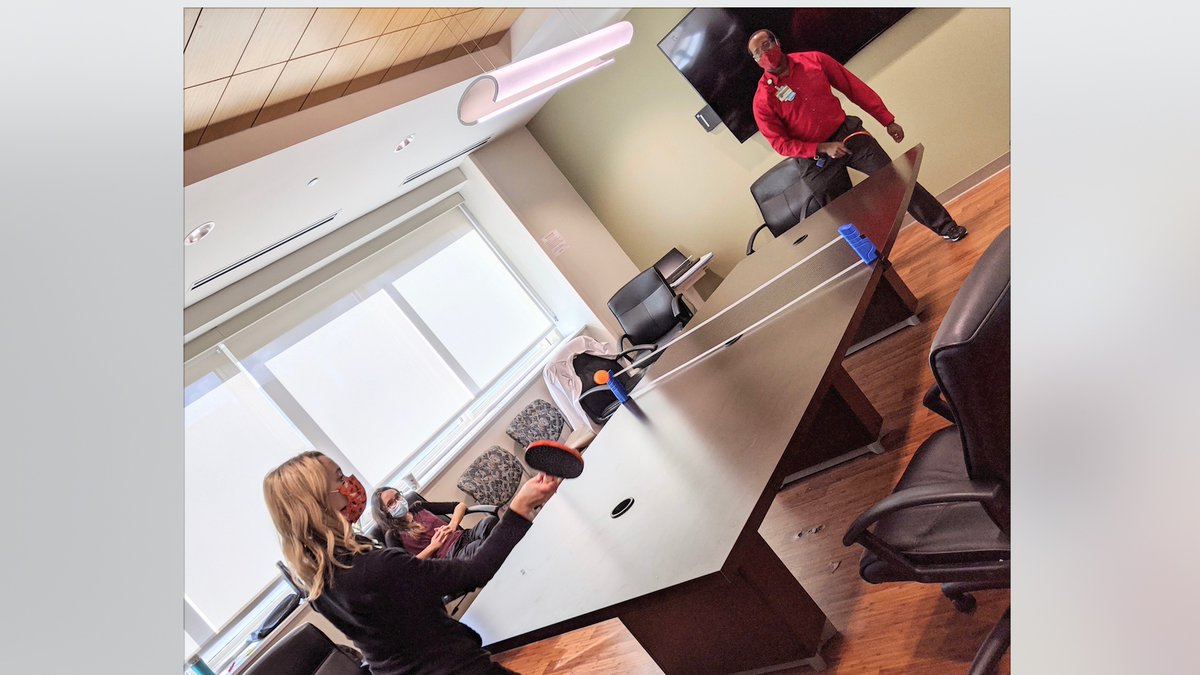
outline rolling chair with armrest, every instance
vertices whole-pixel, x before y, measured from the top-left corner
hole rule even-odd
[[[641,364],[627,372],[621,372],[634,363],[637,355],[652,352],[653,346],[637,346],[615,354],[610,344],[582,334],[560,345],[542,371],[549,393],[574,430],[565,442],[569,446],[581,449],[586,447],[617,408],[616,399],[606,385],[595,385],[594,374],[601,370],[617,373],[617,379],[629,390],[642,378]]]
[[[316,626],[306,622],[281,638],[250,666],[242,675],[370,675],[369,667],[352,658],[340,648]]]
[[[608,306],[624,332],[618,344],[624,349],[627,341],[631,347],[652,347],[657,344],[667,342],[677,336],[692,317],[692,312],[682,297],[676,294],[656,268],[650,267],[640,273],[615,293],[608,302]],[[647,360],[647,365],[655,359],[656,355]]]
[[[795,158],[787,158],[777,164],[766,172],[751,185],[750,191],[765,221],[753,231],[747,244],[746,255],[754,253],[754,242],[758,234],[765,228],[776,238],[808,216],[814,213],[834,199],[852,188],[846,159],[827,159],[824,167],[819,169]]]
[[[974,610],[973,590],[1008,588],[1011,562],[1009,506],[1010,408],[1010,297],[1009,232],[1006,228],[988,248],[967,277],[948,310],[931,346],[930,362],[941,404],[953,425],[932,434],[914,454],[892,494],[869,509],[852,524],[842,541],[847,546],[859,543],[866,549],[860,561],[860,576],[869,583],[907,581],[942,584],[942,590],[960,612]],[[970,671],[973,675],[993,672],[1009,645],[1009,613],[1008,609],[978,650]]]
[[[583,384],[583,390],[578,399],[579,406],[594,423],[601,425],[607,422],[620,406],[615,396],[606,384],[598,385],[593,383],[595,373],[601,371],[611,371],[627,392],[632,391],[645,374],[644,368],[658,357],[654,356],[640,360],[635,355],[654,351],[654,345],[641,345],[630,348],[610,357],[584,353],[575,355],[572,360],[572,366]]]

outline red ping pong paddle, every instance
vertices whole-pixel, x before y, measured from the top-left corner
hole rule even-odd
[[[584,461],[579,451],[556,441],[540,440],[530,444],[525,451],[525,461],[531,468],[557,478],[575,478],[582,474],[584,466]]]

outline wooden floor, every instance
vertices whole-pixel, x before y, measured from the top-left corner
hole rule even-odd
[[[845,367],[884,417],[883,455],[869,454],[789,485],[776,497],[760,532],[840,632],[822,649],[832,674],[965,673],[978,647],[1009,604],[1008,590],[978,592],[978,607],[972,615],[959,614],[936,586],[916,583],[867,584],[857,575],[861,548],[844,548],[840,540],[854,517],[891,492],[913,452],[925,438],[948,423],[919,404],[932,379],[928,364],[929,346],[941,320],[962,281],[986,247],[1009,222],[1010,173],[1007,168],[945,206],[970,235],[958,243],[949,243],[917,224],[902,230],[890,258],[896,269],[920,301],[920,322],[848,357]],[[497,655],[494,660],[525,675],[548,673],[658,673],[662,672],[616,619]],[[999,672],[1010,672],[1009,655],[1005,656]],[[808,673],[810,669],[800,667],[783,673]]]

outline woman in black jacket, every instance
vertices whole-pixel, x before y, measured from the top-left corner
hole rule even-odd
[[[362,484],[353,476],[344,476],[337,464],[319,452],[306,452],[285,462],[264,477],[264,497],[280,538],[285,560],[313,606],[360,648],[374,675],[394,675],[422,673],[511,673],[491,660],[477,632],[448,616],[440,598],[444,595],[485,585],[530,526],[534,512],[556,492],[558,480],[539,474],[521,486],[504,515],[473,557],[466,559],[419,559],[398,548],[381,548],[370,539],[356,534],[351,527],[366,507],[367,497]]]

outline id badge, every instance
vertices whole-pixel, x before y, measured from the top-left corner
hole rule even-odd
[[[782,102],[791,102],[796,96],[795,91],[785,84],[782,84],[776,87],[776,98]]]

